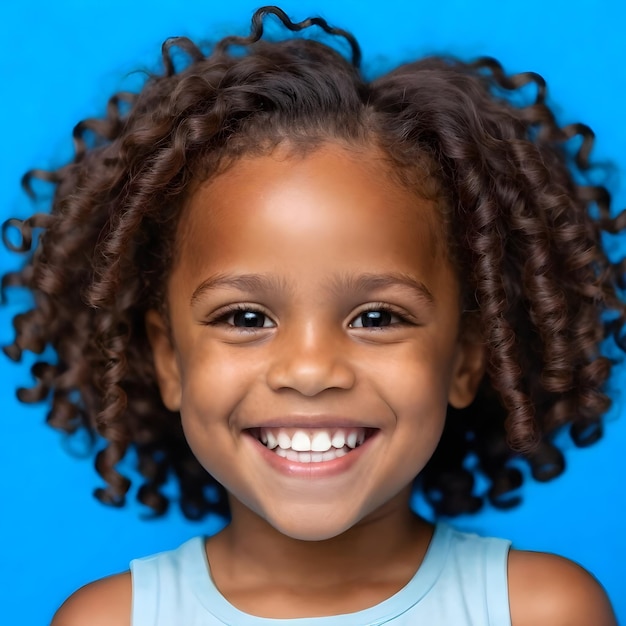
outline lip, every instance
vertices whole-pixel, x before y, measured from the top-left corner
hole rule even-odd
[[[295,462],[279,456],[264,445],[250,434],[245,434],[245,441],[253,448],[253,453],[257,454],[274,470],[286,476],[319,479],[331,477],[345,473],[367,453],[371,446],[373,441],[377,439],[378,431],[376,430],[360,445],[343,456],[330,461],[305,463]],[[309,429],[313,427],[309,422]],[[334,422],[335,427],[338,422]]]
[[[377,426],[353,419],[347,418],[341,418],[329,415],[321,415],[315,416],[305,415],[301,416],[295,415],[291,415],[287,417],[281,417],[265,420],[261,423],[248,424],[243,426],[242,430],[249,430],[261,428],[296,428],[305,430],[324,429],[350,429],[354,428],[377,429]]]

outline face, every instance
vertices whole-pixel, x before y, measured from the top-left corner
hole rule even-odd
[[[393,182],[376,152],[359,153],[330,144],[303,158],[279,150],[269,156],[245,158],[195,191],[185,208],[179,230],[179,251],[168,283],[169,330],[155,311],[146,317],[163,399],[170,410],[180,410],[185,434],[197,459],[237,500],[282,533],[295,538],[313,540],[335,537],[376,512],[409,485],[431,456],[442,433],[448,402],[459,408],[471,402],[482,372],[482,349],[460,335],[460,287],[444,251],[444,237],[436,206]]]

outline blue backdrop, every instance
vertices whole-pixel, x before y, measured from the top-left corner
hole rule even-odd
[[[28,215],[34,208],[19,190],[20,175],[32,166],[54,167],[71,153],[70,131],[77,120],[100,113],[109,94],[126,84],[124,76],[136,67],[156,65],[160,42],[168,36],[184,34],[203,39],[246,30],[252,10],[262,3],[258,0],[232,0],[220,4],[210,0],[109,0],[105,3],[93,0],[34,1],[0,9],[0,36],[4,49],[0,59],[1,93],[0,110],[4,140],[0,171],[1,218]],[[394,63],[430,52],[451,52],[468,58],[488,53],[501,59],[509,71],[535,70],[545,76],[561,122],[585,121],[597,132],[596,160],[614,162],[622,179],[626,166],[626,127],[624,123],[626,42],[623,27],[626,10],[621,0],[561,1],[441,0],[437,2],[390,0],[384,2],[313,0],[284,0],[281,5],[296,19],[319,13],[332,23],[353,30],[363,46],[365,65]],[[131,558],[174,547],[193,534],[213,532],[215,521],[193,524],[184,520],[175,507],[165,519],[143,521],[139,506],[132,504],[123,512],[103,507],[89,495],[100,482],[89,459],[76,457],[81,442],[70,442],[44,425],[45,406],[20,406],[13,393],[16,386],[29,384],[28,362],[19,367],[0,357],[0,404],[2,421],[0,486],[4,543],[0,560],[0,587],[3,598],[2,624],[47,624],[55,608],[74,589],[92,579],[125,569]],[[566,444],[567,472],[553,483],[525,485],[523,506],[506,513],[489,510],[457,521],[459,527],[512,538],[516,547],[557,552],[582,563],[605,584],[622,622],[626,623],[624,475],[623,464],[626,430],[623,400],[615,394],[615,405],[607,417],[606,438],[585,451]],[[0,343],[12,341],[10,316],[25,306],[29,299],[15,292],[0,313]],[[625,185],[616,175],[612,183],[617,208],[626,207]],[[0,254],[1,271],[16,266],[19,260],[4,251]],[[614,386],[622,388],[626,369],[615,371]]]

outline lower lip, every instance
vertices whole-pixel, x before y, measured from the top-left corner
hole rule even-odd
[[[375,432],[365,440],[363,444],[355,448],[343,456],[329,461],[302,463],[296,462],[280,456],[270,450],[253,436],[247,437],[257,452],[273,469],[285,475],[310,478],[324,478],[339,475],[349,470],[367,451],[376,437]]]

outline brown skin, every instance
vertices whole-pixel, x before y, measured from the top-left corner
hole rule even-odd
[[[381,602],[405,585],[420,565],[432,535],[432,528],[409,511],[411,482],[432,455],[441,434],[448,403],[459,408],[471,403],[485,366],[481,344],[461,329],[459,283],[442,247],[445,238],[436,207],[391,181],[375,151],[356,153],[333,144],[305,157],[290,156],[282,149],[270,156],[245,159],[192,194],[180,225],[180,253],[169,280],[168,299],[171,334],[160,315],[152,310],[146,320],[164,403],[172,410],[180,410],[188,442],[200,461],[230,492],[232,524],[207,542],[207,553],[217,588],[239,609],[264,617],[281,618],[328,615],[357,611]],[[513,626],[616,624],[603,590],[583,569],[552,555],[512,552],[509,561],[509,591]],[[359,460],[339,475],[314,479],[282,473],[267,464],[246,430],[273,421],[308,420],[311,426],[328,415],[377,430]],[[131,581],[127,573],[90,584],[73,595],[57,613],[53,626],[129,624]],[[365,276],[405,276],[424,286],[428,296],[410,286],[358,281]],[[260,328],[240,328],[232,304],[257,312]],[[382,328],[363,328],[364,312],[373,309],[393,312]],[[208,278],[246,275],[262,276],[265,280],[206,284]]]
[[[320,542],[295,541],[278,532],[239,503],[234,503],[238,523],[208,541],[207,549],[215,582],[226,597],[241,610],[266,617],[283,618],[349,613],[378,604],[400,590],[412,577],[425,554],[432,534],[432,527],[409,512],[407,505],[410,489],[406,489],[370,516],[339,536]],[[350,567],[346,567],[346,554],[351,554]]]
[[[484,368],[481,344],[465,342],[459,335],[460,299],[458,283],[443,251],[435,206],[392,184],[373,157],[357,159],[337,148],[320,151],[306,158],[289,158],[284,154],[243,160],[228,172],[195,191],[182,218],[178,258],[172,271],[168,294],[171,337],[162,318],[153,310],[147,320],[163,399],[169,410],[180,411],[185,435],[195,456],[232,496],[285,536],[309,541],[335,538],[375,512],[411,483],[431,456],[441,436],[448,403],[461,407],[471,403]],[[246,429],[276,424],[314,428],[325,423],[376,428],[367,454],[341,475],[323,478],[279,473],[265,461]],[[387,326],[363,328],[363,314],[387,307],[392,315]],[[264,328],[236,327],[234,305],[255,313]],[[409,278],[432,295],[402,283],[380,283],[381,276]]]

